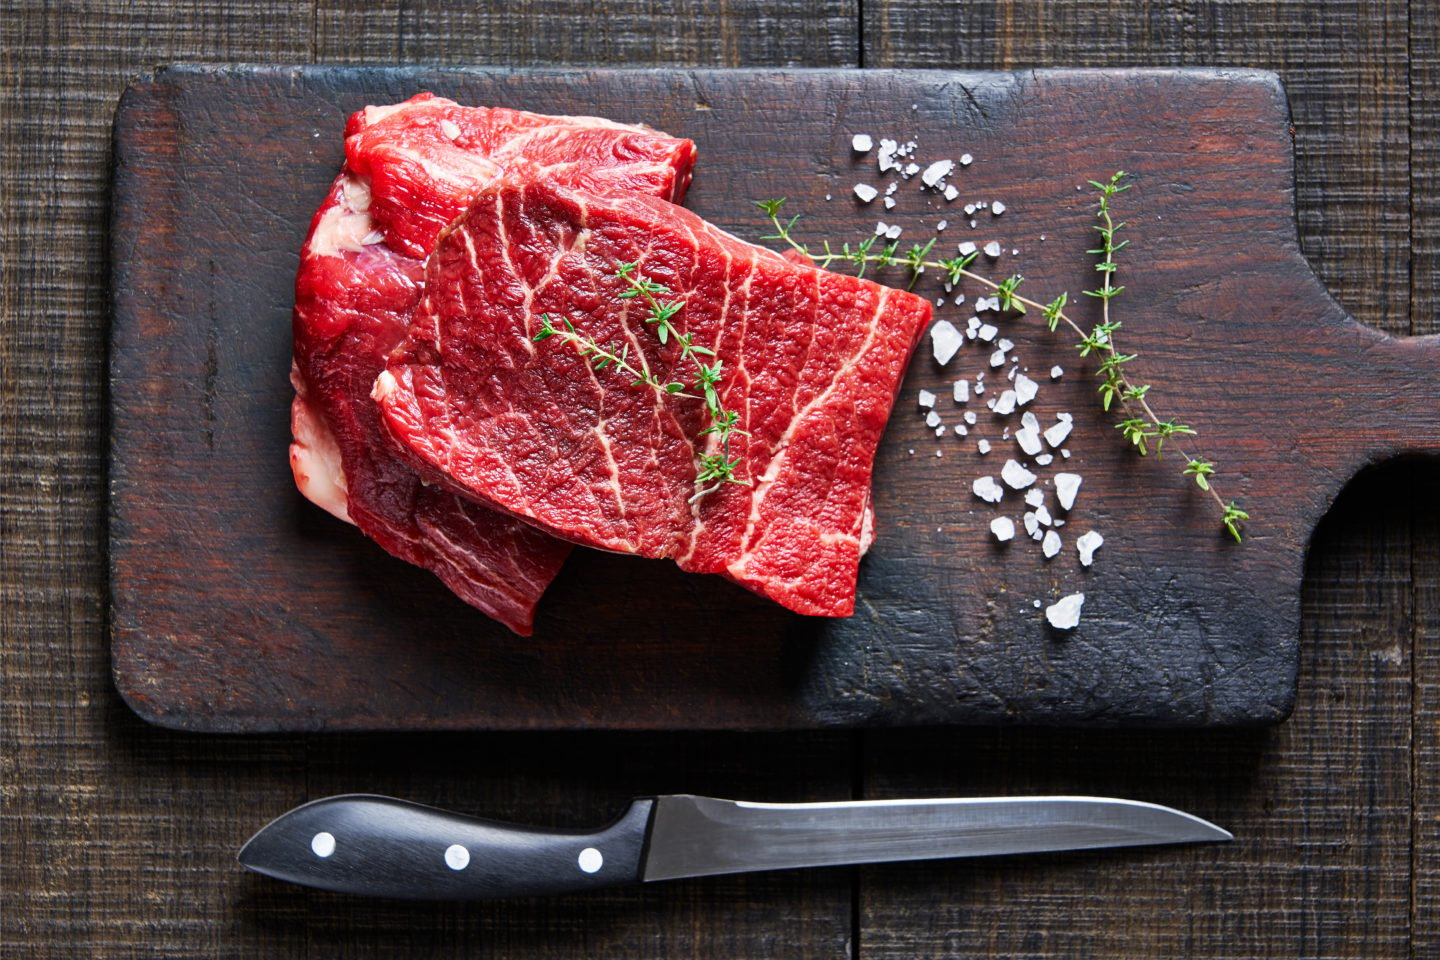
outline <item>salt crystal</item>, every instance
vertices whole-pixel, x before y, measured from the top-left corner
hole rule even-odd
[[[1001,254],[1002,250],[1000,244],[996,241],[990,241],[984,248],[984,252],[987,257],[991,259],[997,259]]]
[[[941,450],[936,450],[934,455],[938,458],[943,456],[943,451]]]
[[[898,239],[902,231],[902,227],[899,225],[891,225],[885,235],[887,239]]]
[[[941,160],[930,164],[924,171],[921,177],[923,183],[929,187],[934,187],[954,170],[954,162],[949,160]]]
[[[1035,456],[1035,461],[1038,466],[1049,466],[1053,461],[1053,455],[1047,453],[1043,453]]]
[[[1013,521],[1008,517],[998,517],[991,521],[990,528],[992,533],[997,541],[1004,542],[1012,540],[1015,534],[1015,526]]]
[[[1040,535],[1038,519],[1033,511],[1028,511],[1023,514],[1022,521],[1027,534],[1032,538],[1038,539]]]
[[[1032,604],[1035,609],[1040,609],[1042,605],[1042,601],[1038,599],[1035,599]]]
[[[885,209],[894,209],[896,202],[893,197],[886,196],[883,202]]]
[[[973,230],[977,228],[977,221],[974,219],[969,219],[969,228]]]
[[[991,211],[994,216],[1000,216],[1005,212],[1006,208],[1005,204],[997,199],[991,205]]]
[[[1039,428],[1039,422],[1034,413],[1028,411],[1022,414],[1021,421],[1022,427],[1028,429],[1036,431],[1038,434]]]
[[[1058,420],[1069,422],[1073,422],[1073,415],[1067,412],[1061,412],[1056,415]]]
[[[1003,338],[998,341],[998,345],[1000,349],[1007,352],[1014,348],[1014,342],[1007,338]]]
[[[1047,443],[1053,448],[1059,448],[1072,432],[1073,425],[1070,421],[1060,420],[1044,432],[1044,437]]]
[[[1070,459],[1071,455],[1070,451],[1066,448],[1062,448],[1061,454],[1064,459]]]
[[[1063,367],[1056,365],[1050,369],[1050,376],[1052,380],[1057,380],[1061,378],[1063,374]]]
[[[1104,544],[1104,537],[1092,530],[1082,535],[1076,542],[1076,546],[1081,564],[1086,567],[1091,566],[1094,556],[1094,552]]]
[[[918,393],[918,402],[921,407],[928,408],[933,408],[937,399],[935,394],[930,391],[921,388]]]
[[[975,496],[987,502],[1000,503],[1004,494],[1003,488],[990,476],[983,476],[974,481],[972,485],[972,490]]]
[[[990,358],[990,366],[994,368],[1003,366],[1006,360],[1006,354],[1003,348],[994,351]]]
[[[962,437],[968,435],[968,429],[962,424],[956,424],[953,429],[956,435]]]
[[[1018,374],[1014,381],[1018,404],[1023,405],[1028,403],[1034,399],[1038,392],[1038,385],[1032,380],[1023,374]]]
[[[963,166],[969,166],[973,161],[972,154],[966,153],[960,157],[960,164]]]
[[[958,189],[953,185],[948,185],[944,188],[943,195],[947,201],[953,201],[958,197],[959,193]]]
[[[1071,630],[1078,626],[1085,598],[1085,593],[1077,593],[1066,596],[1046,608],[1046,619],[1053,628],[1061,630]]]
[[[931,328],[932,350],[934,358],[941,366],[948,364],[965,340],[959,330],[948,320],[940,320]]]
[[[957,249],[960,255],[963,256],[967,256],[974,253],[977,249],[976,244],[970,241],[960,242]]]
[[[1016,401],[1016,396],[1015,391],[1010,390],[1003,391],[994,408],[996,413],[1002,415],[1008,415],[1014,412]]]
[[[936,228],[937,232],[945,230],[948,225],[948,221],[942,219],[937,223]]]
[[[977,443],[977,451],[982,455],[988,454],[991,449],[991,445],[989,441],[985,439],[980,439]]]
[[[944,436],[947,430],[946,426],[940,425],[935,428],[935,435],[938,437]]]
[[[868,203],[874,200],[878,194],[876,188],[868,184],[861,183],[854,185],[853,190],[856,197],[863,203]]]
[[[874,232],[877,237],[883,237],[889,229],[888,225],[883,221],[877,221],[877,222]]]
[[[1019,490],[1028,487],[1034,483],[1036,475],[1026,469],[1013,459],[1007,460],[1001,472],[1001,476],[1005,483],[1013,489]]]
[[[972,203],[968,204],[964,207],[964,211],[967,216],[973,215],[976,211],[976,206]]]
[[[926,416],[926,426],[933,429],[941,424],[941,416],[936,412],[932,410]]]
[[[970,395],[969,390],[969,381],[964,379],[956,381],[953,386],[953,398],[956,403],[967,403]]]
[[[907,179],[914,176],[914,175],[921,170],[918,164],[911,162],[904,167],[902,174]]]
[[[897,192],[899,185],[899,181],[891,181],[885,191],[885,196],[891,196]]]
[[[1045,526],[1050,526],[1054,520],[1047,508],[1042,504],[1037,507],[1035,511],[1037,522]]]
[[[985,323],[980,326],[977,331],[978,338],[988,342],[993,342],[998,333],[998,329],[994,324]]]
[[[1045,533],[1042,543],[1042,549],[1045,556],[1048,559],[1052,558],[1058,554],[1062,548],[1062,541],[1060,536],[1055,530],[1051,530]]]
[[[1038,507],[1042,505],[1044,500],[1044,491],[1038,487],[1032,487],[1025,495],[1024,500],[1027,505],[1033,507]]]
[[[1055,475],[1054,481],[1057,499],[1060,505],[1064,510],[1069,511],[1073,507],[1082,479],[1080,475],[1072,473],[1059,473]]]
[[[1011,253],[1012,256],[1019,256],[1020,252],[1018,248],[1012,248]]]
[[[882,138],[880,144],[877,160],[879,172],[883,173],[892,169],[899,169],[900,165],[894,158],[898,146],[895,140]]]
[[[874,144],[870,135],[864,134],[857,134],[852,137],[852,149],[858,153],[867,153],[873,148]]]
[[[977,423],[977,414],[973,411],[966,411],[964,417],[967,424],[974,425]]]
[[[1042,450],[1042,445],[1039,433],[1027,427],[1015,432],[1015,440],[1027,455],[1034,456]]]

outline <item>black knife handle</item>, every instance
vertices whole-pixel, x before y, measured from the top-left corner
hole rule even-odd
[[[344,795],[313,801],[284,814],[258,832],[240,851],[239,861],[249,869],[279,879],[332,891],[407,899],[462,900],[572,892],[639,882],[653,799],[636,799],[621,817],[597,831],[570,831],[533,828],[463,816],[379,795]]]

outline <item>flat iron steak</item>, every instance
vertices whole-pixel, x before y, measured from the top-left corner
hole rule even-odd
[[[359,528],[390,553],[433,572],[462,599],[524,636],[531,633],[535,604],[562,565],[571,547],[523,522],[422,482],[415,472],[388,447],[370,394],[385,358],[401,339],[420,299],[424,263],[440,230],[464,210],[476,193],[507,170],[599,191],[642,191],[678,200],[689,181],[695,145],[647,129],[583,117],[548,117],[511,110],[469,107],[424,94],[398,105],[365,108],[351,116],[347,129],[345,165],[313,219],[297,274],[294,331],[291,469],[304,496]]]
[[[606,550],[672,559],[687,571],[721,574],[802,614],[849,616],[868,515],[872,461],[911,351],[932,316],[927,300],[862,279],[823,271],[732,237],[683,208],[640,194],[600,198],[550,183],[506,177],[483,192],[440,241],[428,265],[425,297],[406,337],[377,381],[375,395],[388,429],[428,479],[540,526],[557,537]],[[702,402],[650,388],[615,366],[598,370],[561,337],[535,342],[544,315],[641,362],[665,380],[692,382],[695,373],[673,337],[663,346],[621,271],[622,264],[684,304],[673,323],[698,346],[714,351],[725,371],[720,391],[723,408],[740,414],[730,453],[739,458],[738,480],[697,498],[697,455],[717,452]]]

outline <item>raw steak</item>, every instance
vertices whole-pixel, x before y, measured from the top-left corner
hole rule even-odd
[[[346,164],[312,222],[296,281],[291,462],[297,485],[308,498],[356,526],[391,553],[434,572],[460,597],[522,635],[530,633],[535,604],[562,564],[571,547],[518,520],[421,482],[415,472],[389,449],[369,394],[389,352],[400,341],[419,301],[424,262],[440,230],[464,210],[473,196],[507,169],[600,192],[640,190],[671,199],[683,194],[695,153],[692,142],[592,118],[547,117],[503,109],[467,108],[427,94],[395,106],[368,108],[353,115],[347,129]]]
[[[674,559],[684,570],[719,573],[802,614],[849,615],[867,515],[872,461],[910,353],[932,314],[927,300],[864,280],[823,271],[738,240],[683,209],[649,197],[601,198],[550,184],[507,177],[483,193],[439,244],[427,267],[425,300],[375,389],[386,425],[428,478],[539,525],[559,537],[603,549]],[[637,262],[636,275],[668,287],[685,304],[674,323],[724,362],[721,403],[741,416],[731,448],[749,485],[729,484],[696,500],[697,450],[715,451],[701,402],[652,390],[616,367],[597,371],[560,337],[534,342],[542,314],[569,319],[581,334],[644,361],[664,379],[692,380],[691,360],[681,364],[675,339],[663,347],[616,268]]]

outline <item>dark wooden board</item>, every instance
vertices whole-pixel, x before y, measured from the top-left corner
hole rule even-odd
[[[1196,726],[1275,722],[1293,703],[1303,554],[1315,523],[1355,471],[1380,459],[1437,450],[1436,340],[1394,341],[1354,324],[1316,282],[1295,243],[1287,104],[1275,76],[1251,71],[1047,71],[1010,74],[808,71],[544,71],[181,67],[131,87],[117,116],[112,260],[111,445],[112,652],[119,689],[145,718],[186,729],[764,728],[1009,722]],[[764,234],[749,200],[785,194],[812,236],[853,236],[867,224],[847,198],[850,184],[873,176],[849,158],[851,130],[915,138],[927,158],[975,154],[962,180],[967,196],[1004,199],[1011,211],[973,231],[906,191],[890,222],[952,221],[946,239],[1002,239],[1037,291],[1090,286],[1090,198],[1075,185],[1119,167],[1136,172],[1138,189],[1127,196],[1125,335],[1167,408],[1193,424],[1255,521],[1243,547],[1219,537],[1211,510],[1166,463],[1139,461],[1122,449],[1070,347],[1025,320],[1007,330],[1033,373],[1062,362],[1068,377],[1042,394],[1041,414],[1076,413],[1073,468],[1087,479],[1066,537],[1094,525],[1108,540],[1094,569],[989,542],[990,509],[968,495],[970,479],[999,468],[950,438],[941,459],[911,400],[985,366],[977,354],[942,371],[919,353],[876,465],[880,537],[863,567],[857,616],[832,623],[794,617],[723,582],[628,558],[578,554],[546,597],[535,638],[515,638],[298,498],[286,468],[290,281],[308,216],[340,162],[338,134],[349,111],[423,89],[469,101],[642,121],[698,141],[701,158],[688,206],[744,237]],[[1031,603],[1077,589],[1087,592],[1085,623],[1069,638],[1048,632]]]

